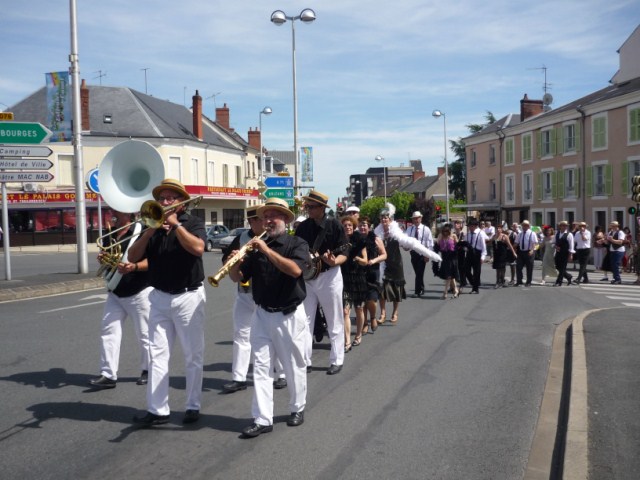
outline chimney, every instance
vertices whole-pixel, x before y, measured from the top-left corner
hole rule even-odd
[[[248,133],[248,141],[249,145],[259,151],[261,146],[261,133],[259,129],[257,127],[254,131],[251,127]]]
[[[197,89],[195,94],[192,98],[193,126],[193,133],[198,139],[203,140],[203,133],[202,110],[202,98],[199,94]]]
[[[419,179],[425,177],[425,172],[423,171],[413,171],[412,174],[412,179],[414,182]]]
[[[443,167],[437,167],[437,176],[440,177],[444,175],[445,173],[445,168]]]
[[[223,107],[216,108],[216,122],[222,127],[230,131],[230,114],[226,102]]]
[[[90,131],[89,103],[89,90],[86,84],[85,79],[82,79],[80,91],[81,113],[81,131]]]
[[[544,109],[543,100],[530,100],[525,92],[524,98],[519,102],[521,103],[520,120],[522,122],[529,118],[537,115],[543,113]]]

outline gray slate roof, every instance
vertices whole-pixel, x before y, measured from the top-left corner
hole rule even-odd
[[[435,183],[436,183],[439,177],[436,174],[431,176],[426,176],[418,179],[406,185],[400,187],[398,190],[412,194],[425,192]]]

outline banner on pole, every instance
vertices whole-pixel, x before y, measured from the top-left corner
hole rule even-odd
[[[309,182],[313,181],[313,147],[301,147],[301,182]]]
[[[45,74],[46,81],[47,121],[46,125],[53,133],[50,138],[49,142],[63,142],[72,140],[72,116],[71,93],[69,86],[69,72],[52,72]]]

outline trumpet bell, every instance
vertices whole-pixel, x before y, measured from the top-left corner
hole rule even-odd
[[[154,200],[146,200],[140,208],[140,218],[143,223],[147,226],[151,228],[159,228],[163,224],[165,211],[160,203]]]
[[[99,167],[99,181],[100,193],[108,205],[116,210],[123,212],[135,212],[139,210],[142,203],[148,200],[153,200],[152,191],[155,186],[161,183],[164,178],[164,165],[161,155],[153,146],[146,142],[138,140],[128,140],[112,148],[103,159]]]

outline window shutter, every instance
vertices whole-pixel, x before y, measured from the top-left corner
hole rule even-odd
[[[543,179],[543,175],[542,172],[538,172],[538,180],[536,188],[538,200],[542,200]]]
[[[576,150],[577,152],[581,151],[581,122],[577,121],[575,125],[575,144]]]
[[[628,184],[629,183],[628,176],[631,165],[631,163],[627,161],[628,162],[623,162],[622,167],[621,178],[622,176],[621,189],[621,193],[625,195],[629,193]]]
[[[560,126],[555,128],[553,133],[554,133],[553,137],[555,137],[555,149],[552,148],[552,152],[556,155],[560,155],[564,153],[563,130],[564,129]]]
[[[539,160],[541,158],[542,144],[542,133],[541,131],[537,131],[536,133],[537,141],[537,145],[536,156]]]
[[[593,168],[594,167],[590,166],[585,168],[585,172],[586,176],[585,181],[585,186],[586,196],[590,197],[593,196],[593,183],[592,179],[593,175]]]
[[[575,174],[574,181],[575,189],[576,193],[576,197],[579,198],[580,197],[582,192],[580,180],[580,168],[576,168],[575,171],[574,176]]]
[[[557,171],[552,171],[551,173],[550,171],[551,177],[551,195],[553,199],[558,198],[557,191],[557,183],[558,179],[557,177],[562,175],[557,175]]]
[[[557,197],[555,198],[563,198],[565,197],[564,192],[565,194],[565,176],[566,170],[561,170],[558,172],[557,181]]]
[[[605,166],[605,191],[606,195],[612,195],[612,165],[608,164],[606,165]]]
[[[551,155],[555,155],[557,152],[557,144],[556,139],[557,133],[556,129],[553,129],[549,131],[550,145],[550,151]]]

